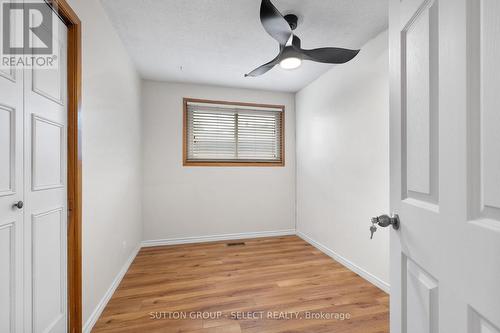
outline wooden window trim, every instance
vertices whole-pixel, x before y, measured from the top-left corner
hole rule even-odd
[[[183,146],[182,150],[183,152],[183,166],[190,167],[285,167],[285,106],[283,105],[260,104],[252,103],[211,100],[191,98],[183,98],[183,140],[182,138]],[[188,103],[200,103],[224,105],[229,105],[249,107],[272,108],[282,110],[280,129],[281,133],[280,142],[280,160],[267,162],[263,161],[256,162],[254,161],[230,161],[226,162],[222,161],[192,161],[188,160],[188,139],[187,135],[188,117]]]
[[[68,66],[67,80],[68,88],[68,134],[68,151],[67,162],[68,182],[67,186],[68,206],[67,255],[68,309],[68,333],[81,333],[83,328],[82,315],[82,152],[81,121],[82,117],[81,100],[81,21],[66,0],[44,0],[54,10],[66,25],[68,29],[68,46],[67,50]]]

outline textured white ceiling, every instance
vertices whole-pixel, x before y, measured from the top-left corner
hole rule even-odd
[[[285,71],[278,66],[263,76],[256,78],[244,78],[244,74],[274,58],[278,51],[278,44],[264,31],[259,19],[260,0],[101,0],[112,22],[117,29],[141,76],[152,80],[201,83],[237,87],[296,92],[333,66],[305,61],[301,68],[293,71]],[[273,0],[274,5],[284,14],[293,13],[299,16],[299,26],[295,32],[302,40],[302,48],[311,48],[331,46],[353,48],[358,48],[387,27],[388,0]]]

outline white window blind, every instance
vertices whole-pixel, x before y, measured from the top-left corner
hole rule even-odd
[[[280,162],[282,158],[282,130],[283,108],[276,108],[219,104],[192,102],[187,102],[187,112],[186,119],[187,123],[186,134],[187,161],[222,162]]]

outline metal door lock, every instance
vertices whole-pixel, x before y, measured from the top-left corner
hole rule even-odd
[[[392,217],[387,215],[382,215],[377,217],[373,217],[371,220],[372,225],[370,227],[370,232],[371,234],[370,239],[372,239],[374,234],[377,230],[377,226],[382,227],[386,227],[391,226],[396,230],[398,230],[400,226],[400,220],[398,215],[394,214]]]

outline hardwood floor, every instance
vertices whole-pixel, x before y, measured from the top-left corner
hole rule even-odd
[[[92,331],[96,333],[129,332],[244,333],[310,332],[315,333],[378,333],[389,332],[388,323],[388,295],[299,238],[294,236],[245,240],[245,245],[227,246],[226,242],[143,248],[138,255]],[[324,318],[311,318],[312,314]],[[199,316],[213,316],[205,319]]]

